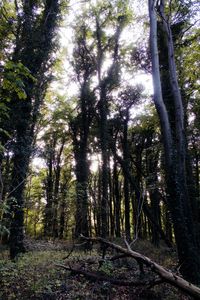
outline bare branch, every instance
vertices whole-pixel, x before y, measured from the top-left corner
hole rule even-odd
[[[192,284],[186,280],[160,265],[155,262],[149,258],[135,251],[126,249],[120,246],[100,237],[92,238],[82,236],[82,239],[88,241],[99,243],[116,250],[133,258],[140,261],[141,263],[146,265],[148,267],[154,272],[159,275],[162,280],[178,288],[186,293],[191,296],[195,297],[195,299],[200,299],[200,288]]]

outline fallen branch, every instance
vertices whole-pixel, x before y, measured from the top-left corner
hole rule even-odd
[[[108,282],[114,285],[121,286],[136,286],[134,287],[143,286],[148,286],[152,287],[158,284],[164,283],[163,282],[163,280],[156,278],[150,280],[136,281],[127,281],[116,279],[113,278],[109,276],[105,276],[101,274],[96,273],[74,268],[61,264],[54,264],[58,267],[60,267],[68,271],[69,271],[74,275],[82,275],[89,280],[94,281],[101,281]]]
[[[178,288],[186,293],[191,296],[195,297],[195,299],[200,299],[200,288],[192,284],[181,277],[170,271],[153,261],[149,258],[139,253],[134,251],[131,249],[126,249],[105,239],[99,237],[93,238],[92,238],[81,236],[82,240],[87,240],[93,242],[99,243],[105,245],[122,253],[137,260],[139,260],[144,264],[149,267],[154,272],[159,275],[162,280]]]

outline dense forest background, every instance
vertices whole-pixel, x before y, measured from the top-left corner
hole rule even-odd
[[[149,240],[156,247],[163,243],[170,248],[176,247],[179,261],[179,270],[184,278],[196,284],[200,283],[200,141],[200,83],[199,79],[200,57],[199,1],[189,0],[154,1],[102,0],[93,1],[41,0],[3,0],[0,4],[0,199],[0,235],[2,244],[9,244],[12,259],[25,251],[24,237],[53,240],[75,240],[81,237],[124,238],[130,246],[138,239]]]

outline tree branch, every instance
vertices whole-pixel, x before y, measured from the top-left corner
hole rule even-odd
[[[103,275],[98,273],[90,272],[84,270],[73,268],[72,267],[61,264],[55,264],[55,266],[59,267],[71,272],[74,275],[82,275],[89,280],[94,281],[102,281],[109,282],[114,285],[123,286],[148,286],[152,287],[158,284],[164,283],[163,282],[163,280],[158,278],[151,279],[147,280],[139,281],[132,281],[115,279],[109,276]]]
[[[154,272],[160,276],[163,281],[168,283],[178,288],[189,295],[195,297],[195,299],[200,299],[200,288],[192,284],[169,270],[166,269],[149,258],[139,253],[132,250],[126,249],[105,239],[99,237],[93,238],[92,238],[81,236],[82,239],[87,241],[94,242],[106,245],[106,246],[119,251],[120,252],[129,256],[137,260],[139,259],[140,261],[148,267]]]

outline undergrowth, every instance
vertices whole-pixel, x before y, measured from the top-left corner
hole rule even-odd
[[[63,260],[67,255],[69,251],[63,250],[43,249],[39,251],[37,250],[27,252],[15,262],[10,261],[6,250],[0,252],[0,300],[11,300],[15,299],[24,300],[28,299],[39,300],[58,300],[67,299],[76,300],[87,299],[85,300],[106,299],[123,300],[130,299],[175,300],[188,300],[189,298],[181,293],[171,286],[164,284],[148,289],[144,286],[136,288],[134,287],[125,287],[115,286],[107,282],[92,282],[87,280],[81,275],[73,275],[68,271],[56,267],[56,263],[64,264],[81,269],[100,272],[106,276],[111,276],[115,278],[126,280],[137,280],[140,276],[137,263],[130,259],[122,259],[116,263],[106,262],[99,267],[98,262],[100,258],[99,250],[95,249],[90,253],[86,253],[78,251],[74,251],[69,258]],[[135,245],[135,249],[148,256],[160,263],[169,268],[174,268],[176,264],[176,256],[163,247],[159,249],[154,248],[150,243],[141,241]],[[111,255],[114,253],[107,253]],[[146,276],[148,276],[148,270]]]

